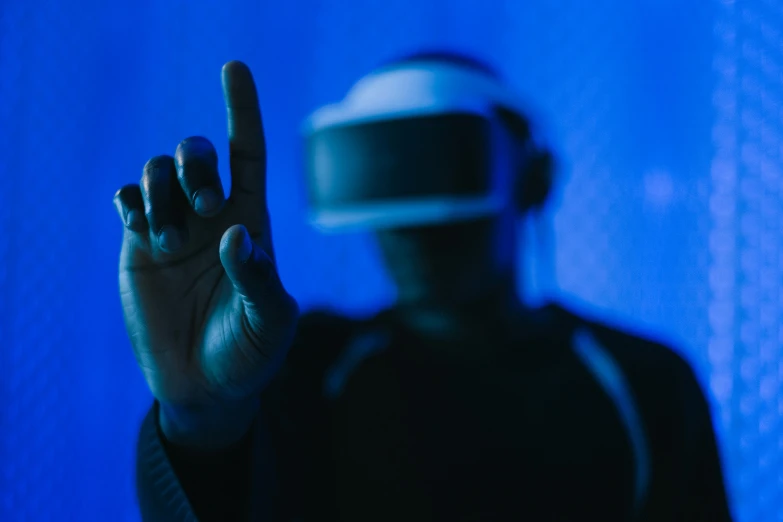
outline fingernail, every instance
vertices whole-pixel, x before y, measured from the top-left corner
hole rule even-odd
[[[180,234],[177,229],[172,226],[165,226],[161,231],[158,238],[159,244],[162,249],[168,252],[173,252],[179,249],[182,245],[182,239]]]
[[[139,228],[143,225],[144,216],[139,210],[133,209],[128,212],[126,219],[126,225],[129,229],[135,230]]]
[[[253,250],[253,245],[249,235],[244,229],[242,232],[243,237],[242,242],[239,246],[237,252],[237,258],[239,262],[244,263],[249,260],[252,254]]]
[[[218,210],[222,202],[221,199],[213,189],[207,188],[202,188],[196,192],[194,200],[194,209],[200,214],[210,214]]]

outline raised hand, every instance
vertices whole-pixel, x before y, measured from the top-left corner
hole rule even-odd
[[[160,402],[160,422],[165,435],[173,442],[196,447],[220,447],[234,442],[246,432],[257,410],[258,393],[279,366],[294,335],[298,306],[282,285],[276,270],[266,198],[266,151],[262,121],[254,82],[247,65],[232,61],[223,67],[222,78],[228,123],[232,193],[227,199],[218,175],[216,150],[208,140],[197,136],[181,141],[173,156],[157,156],[147,161],[139,184],[126,185],[117,192],[114,201],[125,226],[119,273],[121,298],[126,326],[137,361],[155,398]]]

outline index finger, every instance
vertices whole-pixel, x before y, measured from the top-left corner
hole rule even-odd
[[[250,70],[244,63],[237,61],[230,61],[222,67],[222,84],[227,114],[230,157],[231,183],[231,199],[251,198],[252,204],[261,205],[265,204],[266,147],[256,87]]]

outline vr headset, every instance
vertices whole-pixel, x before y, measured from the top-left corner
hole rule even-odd
[[[488,74],[459,64],[423,60],[383,67],[360,80],[340,103],[325,106],[310,115],[303,128],[306,145],[306,169],[311,224],[326,232],[366,229],[396,228],[440,224],[491,216],[503,211],[511,203],[515,166],[512,153],[525,147],[519,136],[512,134],[500,116],[500,109],[526,120],[521,102],[497,80]]]

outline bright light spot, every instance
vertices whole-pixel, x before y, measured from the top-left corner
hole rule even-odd
[[[647,173],[644,177],[644,183],[645,197],[647,202],[659,207],[668,206],[674,198],[675,191],[674,182],[671,175],[668,172],[660,170],[655,170]]]

